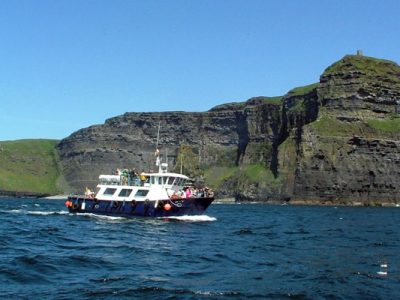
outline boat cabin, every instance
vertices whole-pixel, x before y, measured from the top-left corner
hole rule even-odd
[[[97,185],[98,191],[95,198],[99,199],[113,201],[143,201],[147,199],[151,200],[156,199],[167,199],[174,193],[183,189],[189,179],[187,176],[176,173],[168,173],[144,173],[134,178],[129,178],[129,180],[118,175],[99,175],[99,184]]]

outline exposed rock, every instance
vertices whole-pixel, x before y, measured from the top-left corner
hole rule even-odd
[[[271,144],[273,137],[273,131],[269,126],[271,114],[279,110],[279,105],[265,103],[255,107],[247,106],[243,109],[237,110],[227,106],[201,113],[174,112],[160,113],[127,113],[121,116],[109,119],[102,125],[93,126],[76,132],[59,143],[58,148],[65,176],[70,185],[79,191],[86,186],[94,186],[97,181],[98,175],[104,173],[112,173],[117,168],[136,168],[139,172],[143,169],[147,171],[154,169],[154,152],[156,148],[157,130],[160,123],[159,146],[163,159],[168,156],[168,161],[172,168],[180,169],[177,160],[180,145],[184,144],[192,147],[199,165],[206,167],[214,164],[231,165],[256,161],[264,161],[263,149],[257,152],[247,145],[255,143],[262,143]]]
[[[170,169],[179,170],[181,158],[186,157],[184,169],[193,176],[205,175],[208,182],[215,185],[217,195],[222,198],[233,197],[241,201],[254,201],[291,200],[303,203],[363,204],[368,205],[385,202],[400,203],[400,194],[396,183],[400,181],[400,121],[397,117],[400,110],[400,67],[393,62],[360,56],[347,56],[325,70],[318,83],[292,90],[282,98],[254,97],[245,102],[220,105],[202,113],[175,112],[153,113],[129,113],[109,119],[105,123],[80,130],[60,142],[58,148],[65,176],[69,184],[77,190],[87,186],[94,187],[99,174],[112,172],[117,168],[153,169],[158,125],[161,124],[159,145],[163,156],[168,158]]]
[[[356,201],[366,204],[384,202],[400,202],[400,191],[397,186],[400,179],[399,167],[400,155],[400,132],[398,128],[400,120],[397,115],[397,108],[400,98],[400,67],[392,62],[359,56],[346,56],[345,58],[328,68],[321,77],[318,89],[318,100],[321,104],[319,115],[316,121],[302,128],[302,141],[299,145],[299,151],[294,188],[295,197],[303,199],[327,199],[331,201],[349,203]]]

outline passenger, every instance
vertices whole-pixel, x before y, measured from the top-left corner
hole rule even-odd
[[[85,187],[85,193],[84,191],[85,197],[89,197],[90,193],[90,189],[87,187]]]
[[[144,172],[144,171],[143,169],[140,175],[141,186],[144,186],[144,184],[146,181],[146,176]]]
[[[88,198],[94,198],[95,194],[93,191],[91,191],[87,186],[85,189],[85,197]]]
[[[125,169],[123,169],[121,175],[121,179],[122,185],[127,185],[128,183],[128,171]]]
[[[199,193],[199,197],[204,197],[204,189],[200,189]]]
[[[190,188],[188,187],[187,187],[185,192],[186,196],[186,198],[191,198],[192,196],[192,192]]]
[[[136,179],[138,176],[134,168],[130,170],[129,169],[128,177],[129,185],[136,185]]]

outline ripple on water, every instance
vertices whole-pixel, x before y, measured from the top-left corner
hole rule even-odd
[[[398,286],[400,275],[398,261],[400,246],[396,238],[399,234],[400,214],[391,209],[307,207],[254,205],[212,205],[206,215],[163,219],[131,219],[83,214],[69,214],[61,201],[40,201],[36,199],[12,199],[0,201],[0,214],[2,221],[0,236],[0,295],[15,299],[116,299],[120,298],[139,299],[270,299],[310,299],[314,298],[357,299],[367,298],[390,299],[399,298]],[[386,220],[383,224],[375,220]]]

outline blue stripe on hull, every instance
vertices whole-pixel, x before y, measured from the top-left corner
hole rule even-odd
[[[103,215],[118,216],[131,218],[134,217],[165,217],[189,215],[199,215],[203,213],[215,198],[193,198],[173,200],[159,200],[156,208],[155,206],[157,201],[147,201],[149,202],[139,201],[134,202],[126,201],[111,201],[99,200],[88,198],[68,197],[68,200],[72,202],[72,206],[68,208],[71,213],[91,213]],[[166,210],[164,207],[165,204],[170,204],[170,210]],[[85,208],[82,210],[82,204],[85,203]]]

